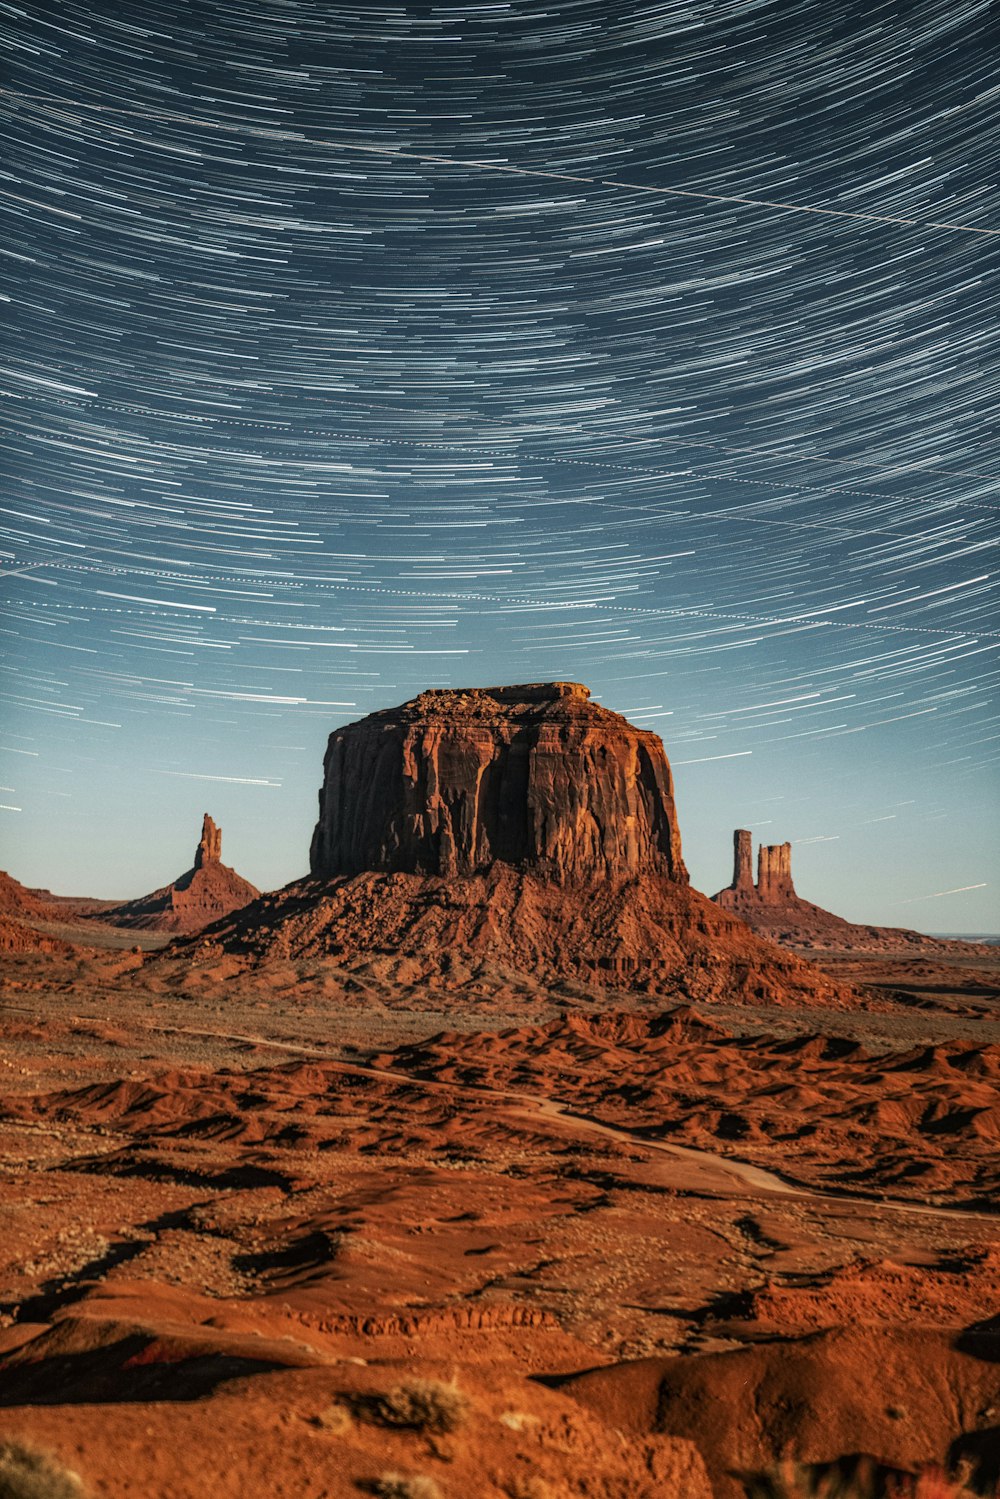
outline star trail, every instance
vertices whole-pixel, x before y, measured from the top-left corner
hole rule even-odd
[[[686,858],[700,889],[728,883],[732,827],[793,844],[800,893],[852,919],[898,921],[902,904],[943,932],[998,930],[997,902],[997,383],[1000,93],[996,29],[988,0],[821,4],[811,0],[513,0],[463,5],[289,1],[0,5],[2,415],[0,767],[4,860],[17,878],[64,892],[125,896],[149,890],[183,869],[206,807],[225,828],[225,860],[266,889],[303,873],[327,732],[427,687],[565,678],[587,681],[600,701],[661,734],[676,773]]]

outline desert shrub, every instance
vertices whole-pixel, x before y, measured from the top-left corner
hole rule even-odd
[[[433,1479],[424,1475],[406,1475],[394,1472],[389,1472],[374,1480],[369,1486],[370,1491],[381,1499],[443,1499],[442,1491]]]
[[[811,1466],[787,1464],[770,1474],[755,1477],[747,1483],[748,1499],[975,1499],[975,1495],[960,1478],[952,1479],[938,1469],[928,1469],[912,1476],[892,1475],[879,1476],[875,1465],[862,1463],[846,1475],[835,1470],[822,1472]]]
[[[333,1435],[342,1435],[351,1429],[353,1424],[351,1414],[348,1408],[340,1403],[334,1403],[311,1418],[313,1424]]]
[[[398,1385],[386,1393],[363,1396],[357,1403],[358,1412],[382,1424],[412,1429],[423,1432],[440,1433],[455,1431],[468,1418],[469,1400],[454,1385],[428,1379],[414,1379]]]
[[[17,1441],[0,1442],[0,1499],[85,1499],[85,1489],[79,1477],[53,1457]]]

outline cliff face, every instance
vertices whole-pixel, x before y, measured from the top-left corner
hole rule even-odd
[[[419,873],[452,877],[484,872],[497,861],[565,885],[628,880],[647,873],[686,883],[669,766],[659,738],[589,701],[589,689],[573,682],[457,691],[430,691],[392,711],[376,713],[331,735],[324,764],[324,781],[310,859],[312,875],[327,878],[370,871]]]
[[[221,831],[209,815],[204,814],[201,837],[195,853],[193,866],[170,884],[142,897],[101,911],[99,915],[102,920],[118,926],[183,933],[194,933],[256,899],[260,893],[253,885],[221,862]]]

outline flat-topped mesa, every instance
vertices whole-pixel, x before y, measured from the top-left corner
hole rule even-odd
[[[201,838],[196,851],[193,866],[195,870],[203,868],[206,864],[221,861],[221,852],[222,838],[221,829],[217,827],[212,818],[206,813],[203,818]]]
[[[760,846],[758,853],[758,870],[757,889],[758,897],[766,904],[781,904],[797,899],[791,876],[791,844],[787,842],[779,845]]]
[[[468,877],[501,862],[561,884],[626,881],[648,873],[686,884],[669,766],[659,737],[591,701],[589,689],[579,683],[553,682],[461,690],[438,689],[334,731],[329,740],[310,859],[312,875],[325,878],[375,871]]]

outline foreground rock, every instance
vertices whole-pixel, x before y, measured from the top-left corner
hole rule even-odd
[[[196,932],[256,899],[260,893],[256,887],[221,862],[221,831],[209,815],[205,814],[199,843],[195,853],[193,866],[171,884],[140,898],[101,910],[100,916],[103,921],[124,927],[181,933]]]
[[[761,845],[758,851],[758,874],[755,886],[752,873],[752,833],[747,829],[734,831],[734,872],[731,884],[711,898],[718,907],[736,915],[754,931],[782,945],[800,949],[841,952],[927,954],[962,954],[979,957],[985,949],[976,943],[939,939],[911,930],[852,923],[800,897],[795,890],[791,870],[791,844]]]
[[[996,1370],[1000,1339],[988,1330],[967,1333],[958,1344],[939,1332],[843,1327],[798,1339],[699,1358],[653,1359],[589,1372],[565,1382],[562,1387],[607,1419],[635,1430],[689,1436],[695,1432],[718,1499],[744,1499],[747,1484],[760,1483],[793,1451],[797,1462],[827,1478],[859,1466],[892,1485],[926,1465],[964,1465],[978,1493],[994,1492],[1000,1472],[998,1430],[994,1424],[998,1386]]]
[[[671,772],[659,738],[589,700],[589,690],[578,683],[554,683],[460,691],[435,691],[336,731],[330,739],[311,854],[312,877],[259,900],[168,958],[229,968],[307,961],[409,988],[417,984],[484,990],[565,983],[667,996],[777,1003],[849,1003],[853,992],[759,938],[691,888],[683,861]]]

